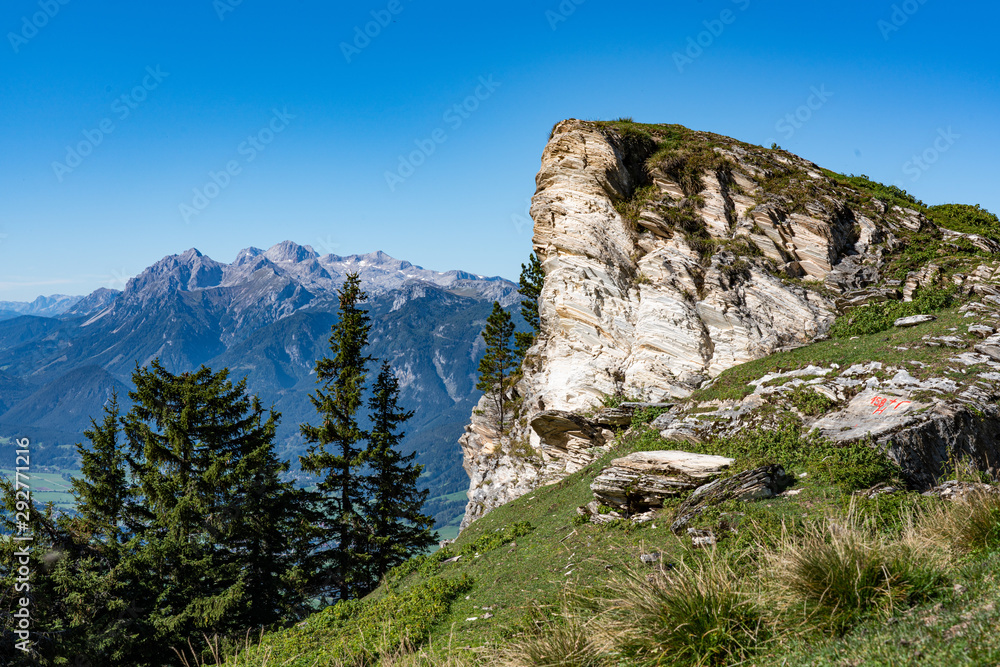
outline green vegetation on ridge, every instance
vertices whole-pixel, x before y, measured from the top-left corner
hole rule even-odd
[[[998,559],[999,533],[978,526],[1000,524],[1000,500],[981,505],[953,503],[903,493],[864,499],[845,491],[886,477],[866,477],[874,460],[848,457],[827,465],[828,477],[815,465],[830,452],[810,448],[816,443],[791,424],[782,433],[752,432],[733,444],[709,443],[738,458],[736,468],[746,468],[763,459],[783,458],[793,473],[813,471],[797,482],[798,496],[751,503],[729,502],[707,511],[692,524],[697,529],[713,528],[722,539],[714,550],[693,549],[687,535],[675,536],[669,531],[673,502],[651,523],[580,524],[575,508],[593,498],[588,485],[609,460],[633,450],[668,446],[652,431],[639,429],[620,439],[617,449],[579,472],[497,509],[476,522],[447,550],[408,562],[390,574],[382,588],[350,609],[370,621],[363,631],[322,636],[331,647],[365,636],[366,646],[338,654],[305,648],[317,643],[307,635],[328,630],[301,628],[303,654],[288,664],[307,664],[321,656],[335,664],[490,665],[562,664],[540,661],[543,655],[575,655],[574,663],[598,666],[721,664],[789,657],[788,665],[824,664],[840,655],[868,656],[891,655],[898,665],[915,660],[909,641],[873,644],[865,639],[875,634],[918,639],[925,664],[946,665],[956,651],[950,642],[924,638],[944,635],[966,613],[968,636],[954,635],[964,648],[976,643],[975,655],[1000,657],[1000,641],[991,632],[1000,615],[991,604],[1000,594],[981,583],[982,568]],[[400,642],[389,618],[379,618],[374,610],[432,586],[441,589],[466,585],[444,611],[438,606],[407,642]],[[253,655],[292,656],[286,634],[265,635]],[[655,552],[663,565],[644,566],[637,556]],[[263,659],[228,663],[240,667],[264,667]],[[366,652],[379,659],[361,663],[350,657]],[[955,556],[944,545],[968,544]],[[899,625],[886,625],[888,618],[901,618]]]

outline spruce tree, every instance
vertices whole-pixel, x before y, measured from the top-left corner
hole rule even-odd
[[[402,455],[398,449],[404,434],[399,428],[415,413],[403,410],[398,406],[399,383],[389,363],[385,362],[382,366],[369,401],[371,427],[364,458],[369,472],[365,480],[369,496],[365,511],[370,533],[368,538],[369,574],[364,593],[374,588],[389,569],[422,552],[436,542],[439,536],[431,530],[433,518],[421,512],[429,492],[418,490],[417,485],[423,466],[413,462],[417,454]]]
[[[507,417],[510,410],[511,392],[515,373],[520,360],[512,343],[514,328],[510,315],[504,311],[498,302],[494,302],[492,310],[482,334],[487,348],[478,368],[480,377],[476,387],[485,393],[491,418],[497,435],[501,436],[506,433],[510,425]]]
[[[117,393],[113,393],[104,409],[104,418],[100,424],[92,418],[91,428],[83,433],[92,445],[77,444],[76,448],[81,460],[81,478],[74,478],[71,482],[78,515],[87,525],[92,534],[102,536],[109,542],[116,542],[125,534],[126,506],[130,493],[127,462],[120,438],[121,432],[121,417]]]
[[[523,358],[527,350],[533,343],[540,329],[540,321],[538,307],[538,300],[543,286],[544,276],[537,253],[533,252],[530,257],[527,265],[522,264],[518,291],[524,298],[521,303],[520,311],[523,318],[530,328],[530,332],[515,332],[516,347],[519,358]]]
[[[88,637],[81,623],[74,622],[72,606],[66,598],[81,591],[80,585],[66,590],[63,586],[67,578],[61,575],[67,561],[77,558],[75,546],[58,526],[52,505],[45,507],[33,500],[29,490],[0,475],[0,559],[0,608],[4,612],[0,617],[0,663],[6,667],[28,667],[57,664],[56,660],[86,651]],[[30,614],[30,626],[24,629],[18,614]],[[35,476],[28,474],[27,485],[32,486]],[[29,599],[29,606],[23,607],[21,599]],[[24,576],[21,566],[27,568],[28,576]],[[16,541],[29,536],[31,541]]]
[[[123,441],[122,421],[117,393],[113,393],[105,407],[102,422],[91,419],[91,428],[83,433],[91,445],[79,443],[76,447],[81,459],[81,478],[74,478],[71,483],[77,510],[77,517],[65,517],[61,527],[79,546],[79,557],[65,560],[57,572],[62,575],[62,587],[73,619],[83,625],[87,640],[86,658],[95,663],[124,663],[140,665],[156,661],[158,650],[152,642],[135,641],[140,637],[153,635],[147,614],[157,593],[140,567],[136,568],[136,549],[141,543],[141,538],[130,545],[129,540],[135,537],[134,498],[136,490],[130,480],[130,467]]]
[[[247,632],[279,623],[303,601],[288,580],[303,552],[298,541],[301,494],[279,478],[288,465],[274,457],[273,442],[278,415],[245,394],[245,381],[230,383],[227,371],[215,373],[203,367],[198,372],[173,375],[157,361],[133,374],[132,410],[121,419],[116,396],[106,405],[104,419],[85,433],[91,445],[79,445],[83,477],[72,484],[80,512],[72,516],[32,510],[32,524],[35,529],[33,583],[37,652],[29,657],[29,664],[98,664],[155,667],[183,664],[170,650],[199,645],[204,636],[241,640]],[[10,561],[2,559],[0,577],[14,576],[3,567]],[[10,518],[0,511],[0,524],[8,527]],[[0,554],[15,544],[0,542]],[[13,509],[13,489],[6,489]]]
[[[33,651],[28,654],[18,651],[8,657],[4,664],[61,664],[59,660],[71,659],[69,664],[130,664],[139,667],[155,665],[160,658],[135,638],[151,636],[151,628],[137,612],[137,601],[156,599],[145,572],[131,572],[127,566],[129,536],[126,519],[131,488],[127,478],[127,464],[120,445],[121,424],[117,396],[113,395],[105,407],[103,421],[91,420],[92,428],[84,432],[92,445],[77,444],[77,450],[81,455],[83,479],[72,480],[77,513],[57,515],[52,507],[29,509],[33,540],[28,545],[32,552],[31,579],[33,634]],[[3,482],[13,519],[17,494]],[[3,565],[16,562],[5,555],[0,560],[0,576],[6,577]],[[4,546],[19,548],[21,543],[11,542]]]
[[[171,374],[156,361],[147,369],[139,369],[132,375],[136,390],[129,395],[135,404],[124,420],[131,474],[137,481],[135,524],[138,538],[126,558],[125,569],[148,580],[155,595],[143,604],[156,645],[181,647],[190,639],[204,635],[242,636],[247,630],[279,622],[286,598],[295,596],[281,584],[289,563],[294,518],[286,507],[294,504],[298,493],[278,479],[285,466],[276,462],[272,447],[278,415],[272,411],[266,414],[258,399],[246,396],[246,381],[229,382],[227,369],[215,374],[205,366],[193,373]]]
[[[316,593],[323,597],[335,593],[341,600],[355,597],[365,586],[365,569],[369,560],[366,551],[366,530],[361,513],[365,502],[363,486],[358,483],[362,462],[360,443],[364,434],[358,422],[358,412],[363,403],[363,393],[370,357],[364,354],[370,329],[368,313],[358,306],[367,299],[358,273],[349,273],[339,291],[339,321],[333,326],[330,339],[331,355],[316,361],[316,382],[321,386],[310,398],[321,419],[320,425],[301,424],[300,430],[310,447],[300,459],[303,471],[321,476],[316,488],[315,505],[327,532],[313,555],[313,570],[319,577]]]

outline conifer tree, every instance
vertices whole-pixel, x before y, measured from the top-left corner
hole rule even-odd
[[[215,374],[205,366],[193,373],[171,374],[156,360],[148,369],[139,369],[132,375],[136,390],[129,394],[135,404],[124,420],[130,467],[137,484],[135,524],[139,539],[126,561],[127,569],[150,580],[155,595],[143,606],[158,646],[182,646],[188,639],[215,634],[232,637],[280,620],[286,597],[294,596],[280,585],[293,550],[289,541],[293,530],[288,505],[294,506],[297,493],[278,479],[284,467],[274,459],[273,441],[278,415],[272,411],[266,414],[258,399],[246,396],[246,381],[229,382],[227,369]]]
[[[416,454],[403,455],[397,450],[404,434],[399,428],[415,413],[403,410],[398,406],[399,383],[389,363],[385,362],[382,366],[369,401],[371,428],[369,432],[365,459],[369,472],[365,481],[369,496],[365,511],[370,533],[368,540],[369,576],[365,592],[374,588],[389,569],[420,553],[437,541],[437,534],[431,531],[434,519],[421,512],[429,492],[417,490],[417,485],[423,466],[413,462]]]
[[[120,446],[121,424],[117,395],[113,395],[105,406],[103,421],[91,420],[92,428],[84,432],[91,445],[77,444],[77,450],[81,455],[83,479],[72,479],[77,511],[75,515],[56,515],[51,508],[32,511],[33,540],[31,545],[36,562],[32,564],[33,620],[40,631],[35,633],[34,650],[29,654],[20,653],[4,664],[52,664],[73,657],[71,664],[128,664],[142,667],[156,665],[162,656],[154,656],[154,648],[136,637],[150,637],[154,632],[138,611],[142,600],[155,600],[156,592],[150,588],[146,573],[129,570],[127,515],[131,490],[126,459]]]
[[[57,571],[72,616],[80,622],[86,635],[86,657],[92,662],[124,662],[141,665],[157,660],[158,649],[152,642],[134,641],[137,637],[153,635],[147,614],[157,594],[140,567],[136,568],[136,550],[128,545],[137,528],[132,505],[136,489],[130,481],[130,468],[123,441],[122,421],[117,393],[113,393],[104,407],[104,416],[101,422],[91,419],[91,428],[83,433],[91,445],[76,444],[81,459],[81,478],[74,478],[71,483],[76,502],[77,517],[64,517],[61,528],[78,545],[80,557],[66,560]]]
[[[479,380],[476,387],[485,393],[489,408],[489,413],[492,418],[497,435],[501,436],[506,433],[510,425],[507,420],[511,399],[510,395],[513,384],[513,376],[520,361],[512,342],[514,326],[509,314],[503,310],[498,302],[494,302],[492,311],[488,319],[482,335],[486,344],[486,352],[479,365]]]
[[[517,353],[519,358],[523,358],[527,350],[533,343],[540,329],[540,321],[538,307],[538,300],[543,286],[544,276],[537,253],[533,252],[530,257],[527,265],[522,264],[518,291],[524,298],[521,303],[520,313],[530,328],[531,332],[516,332],[515,336]]]
[[[196,372],[173,375],[155,360],[149,368],[134,371],[133,408],[121,419],[116,395],[105,408],[104,419],[86,432],[90,446],[78,445],[84,478],[73,483],[80,513],[70,516],[32,510],[32,525],[36,528],[34,582],[37,650],[25,664],[89,664],[159,667],[182,664],[169,649],[186,649],[190,640],[198,644],[203,636],[242,639],[248,631],[285,621],[284,611],[301,605],[300,593],[289,584],[289,576],[304,552],[298,541],[302,494],[280,479],[288,464],[275,458],[273,443],[278,414],[263,409],[257,399],[245,395],[245,379],[235,384],[228,380],[228,370],[215,373],[204,367]],[[0,578],[12,576],[2,561]],[[0,524],[7,525],[8,517],[0,510]]]
[[[120,442],[121,418],[117,393],[113,393],[104,409],[104,418],[100,424],[92,418],[91,429],[83,433],[92,445],[77,444],[76,449],[81,458],[81,478],[74,478],[71,482],[78,515],[88,526],[92,533],[105,537],[110,542],[116,542],[125,534],[126,506],[130,493],[126,456]]]
[[[303,470],[320,476],[316,491],[315,504],[327,532],[312,559],[313,571],[321,576],[316,593],[324,597],[335,592],[340,599],[355,597],[364,585],[367,560],[366,531],[361,513],[365,501],[363,485],[359,484],[363,432],[358,422],[358,411],[363,403],[363,393],[370,357],[364,354],[370,329],[368,313],[358,306],[367,299],[357,273],[350,273],[339,291],[339,321],[332,327],[330,356],[318,360],[315,369],[319,388],[310,398],[321,419],[320,425],[301,424],[300,430],[310,447],[305,456],[300,457]]]

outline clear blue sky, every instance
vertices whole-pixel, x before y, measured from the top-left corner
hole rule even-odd
[[[606,119],[626,115],[645,122],[674,122],[767,145],[773,142],[831,169],[901,185],[928,203],[969,202],[1000,212],[996,160],[1000,139],[1000,7],[994,2],[949,3],[938,0],[895,2],[861,1],[811,3],[732,0],[609,3],[603,0],[467,2],[262,0],[179,0],[173,3],[7,0],[0,16],[0,300],[29,300],[43,293],[81,294],[119,282],[162,257],[192,247],[228,263],[243,246],[267,247],[286,238],[340,255],[381,250],[435,270],[456,268],[514,278],[530,249],[530,228],[511,221],[525,212],[550,127],[562,118]],[[411,175],[399,162],[420,140],[426,153]],[[472,112],[448,110],[479,92]],[[355,36],[375,19],[369,44]],[[389,186],[386,171],[409,176]],[[911,162],[926,151],[933,164]],[[83,144],[79,159],[66,152]],[[227,187],[215,188],[209,172]]]

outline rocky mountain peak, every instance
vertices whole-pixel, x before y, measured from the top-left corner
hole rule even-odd
[[[286,240],[268,249],[264,254],[271,261],[282,263],[286,262],[299,263],[317,258],[319,255],[309,246],[302,246],[290,241]]]
[[[235,266],[242,266],[251,262],[265,252],[257,247],[250,247],[239,251],[232,265]]]
[[[122,291],[101,287],[80,300],[64,313],[69,316],[83,316],[95,314],[103,310],[112,304],[120,295]]]
[[[218,285],[222,278],[224,265],[204,255],[194,247],[182,253],[165,257],[129,281],[125,289],[126,298],[130,299],[142,293],[152,293],[161,294],[172,290],[189,291]]]

